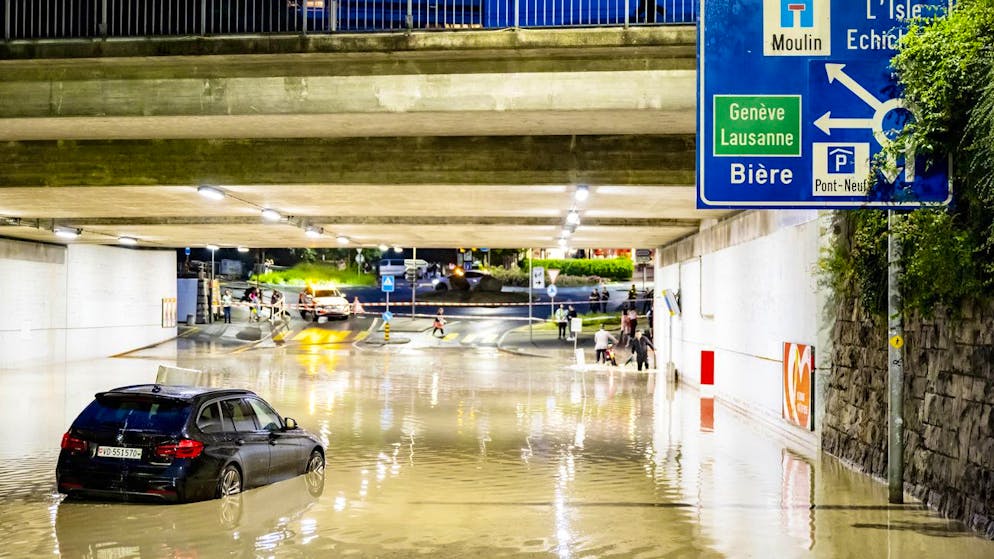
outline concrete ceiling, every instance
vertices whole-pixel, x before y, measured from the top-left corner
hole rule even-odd
[[[337,234],[349,237],[349,246],[490,247],[554,247],[568,210],[574,207],[582,214],[571,247],[658,247],[697,231],[701,220],[725,217],[729,212],[696,210],[693,182],[694,94],[692,32],[648,27],[612,46],[610,33],[591,30],[597,46],[561,46],[562,36],[550,35],[550,44],[523,50],[515,41],[484,50],[446,46],[443,54],[422,51],[222,56],[184,56],[0,61],[0,98],[17,100],[0,107],[0,236],[61,243],[52,233],[55,225],[83,230],[76,242],[114,244],[119,236],[136,237],[142,246],[338,247]],[[201,183],[216,185],[229,196],[214,202],[196,194]],[[590,197],[582,203],[572,199],[576,184],[590,184]],[[260,209],[273,208],[285,217],[279,222],[265,222]],[[303,235],[305,226],[322,227],[326,235],[316,240]],[[523,34],[534,44],[539,34]]]

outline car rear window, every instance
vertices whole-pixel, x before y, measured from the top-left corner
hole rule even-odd
[[[94,400],[79,416],[73,424],[74,428],[90,430],[143,430],[173,433],[181,431],[190,412],[191,405],[187,403],[163,399],[107,396]]]

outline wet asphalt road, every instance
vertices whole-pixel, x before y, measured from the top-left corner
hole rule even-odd
[[[344,342],[289,343],[281,347],[237,352],[233,346],[180,339],[127,357],[0,372],[0,557],[416,557],[993,557],[994,546],[915,506],[887,507],[886,486],[848,470],[830,458],[803,451],[720,405],[713,408],[697,393],[630,372],[577,372],[564,362],[503,354],[488,346],[461,346],[453,352],[430,346],[361,349]],[[326,441],[329,461],[323,485],[315,487],[301,478],[246,492],[239,499],[170,506],[133,504],[68,502],[54,492],[54,467],[61,435],[94,392],[114,386],[153,381],[159,363],[203,370],[197,383],[251,388]]]

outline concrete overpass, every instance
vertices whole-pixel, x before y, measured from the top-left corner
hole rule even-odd
[[[383,35],[344,35],[91,41],[15,42],[4,44],[0,70],[0,140],[0,236],[61,243],[52,232],[56,226],[82,229],[78,243],[116,244],[119,235],[137,238],[141,246],[339,246],[335,235],[347,235],[351,245],[553,247],[567,212],[576,206],[582,217],[571,247],[661,246],[697,231],[701,220],[722,217],[727,213],[694,209],[695,30],[691,26],[620,29],[519,30]],[[230,195],[213,203],[196,195],[197,185],[214,185]],[[577,184],[591,185],[590,199],[574,205],[572,194]],[[259,218],[262,207],[278,210],[285,218],[272,224]],[[307,224],[325,229],[323,239],[304,237]]]

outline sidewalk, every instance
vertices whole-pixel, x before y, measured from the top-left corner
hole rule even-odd
[[[570,360],[574,360],[574,342],[558,339],[558,330],[535,323],[530,334],[528,325],[508,331],[498,343],[498,348],[503,351],[532,356]],[[594,353],[593,330],[580,333],[575,343],[577,349],[583,349],[586,357],[589,352],[588,362],[592,361]]]

